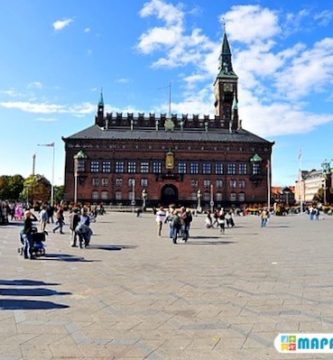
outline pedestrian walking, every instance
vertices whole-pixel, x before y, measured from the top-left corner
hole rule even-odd
[[[158,230],[158,236],[161,236],[162,226],[163,228],[163,224],[165,221],[166,217],[166,213],[163,208],[162,205],[156,213],[156,219]]]

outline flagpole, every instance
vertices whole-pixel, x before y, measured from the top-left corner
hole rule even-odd
[[[268,213],[270,213],[271,201],[271,195],[270,182],[271,184],[270,177],[270,160],[267,160],[267,182],[268,194],[267,194],[268,196],[267,201]]]
[[[51,182],[52,180],[51,185],[51,206],[55,205],[54,204],[54,174],[55,158],[55,143],[53,143],[53,147],[52,162],[52,177]]]
[[[299,163],[299,183],[300,201],[300,214],[304,213],[303,212],[303,198],[305,194],[304,193],[304,186],[302,176],[302,149],[300,149],[298,157]]]
[[[52,167],[51,184],[51,206],[53,206],[54,200],[54,176],[55,158],[55,143],[53,142],[49,144],[36,144],[39,146],[51,147],[53,148],[52,155]]]

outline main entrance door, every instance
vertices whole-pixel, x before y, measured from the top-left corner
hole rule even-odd
[[[178,190],[175,185],[170,184],[166,184],[161,190],[161,203],[163,206],[167,206],[171,204],[177,204],[178,200]]]

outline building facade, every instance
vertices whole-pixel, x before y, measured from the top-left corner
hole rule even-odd
[[[133,205],[147,205],[151,206],[175,204],[194,207],[215,206],[239,206],[246,203],[267,203],[272,148],[274,144],[242,128],[238,113],[238,78],[233,69],[231,53],[226,33],[223,40],[219,63],[219,70],[214,83],[215,105],[215,115],[211,115],[161,114],[105,113],[102,93],[97,108],[94,125],[64,139],[66,156],[65,163],[65,201]]]
[[[300,203],[301,202],[311,203],[315,200],[318,193],[323,192],[323,202],[326,203],[326,197],[329,198],[328,190],[332,187],[332,178],[333,174],[330,169],[328,174],[323,173],[323,170],[314,170],[308,171],[303,170],[299,172],[298,179],[295,184],[295,200]]]

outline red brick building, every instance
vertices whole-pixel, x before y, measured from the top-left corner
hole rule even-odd
[[[215,105],[215,115],[211,116],[164,114],[105,113],[102,93],[93,125],[71,136],[64,138],[66,155],[65,172],[65,200],[82,202],[142,205],[174,204],[190,206],[238,206],[245,203],[267,203],[269,168],[273,143],[243,129],[238,116],[238,78],[232,67],[232,58],[227,36],[224,35],[220,59],[219,71],[214,83]]]

